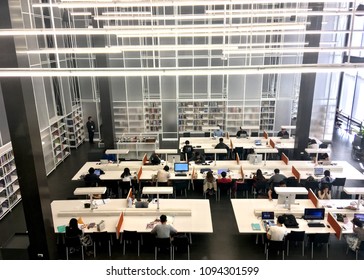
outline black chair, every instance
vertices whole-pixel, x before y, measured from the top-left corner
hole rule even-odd
[[[328,255],[329,243],[330,233],[317,233],[315,234],[310,234],[309,237],[309,243],[311,243],[311,259],[313,259],[313,249],[314,245],[322,244],[326,244],[326,255],[328,259]]]
[[[306,181],[305,183],[305,187],[307,190],[309,189],[313,190],[311,191],[317,195],[319,188],[319,182],[317,181]]]
[[[204,132],[204,137],[210,137],[211,135],[211,133],[209,132]]]
[[[251,132],[251,137],[258,137],[259,136],[259,132]]]
[[[304,256],[304,250],[305,244],[304,246],[305,240],[305,231],[292,231],[286,236],[287,250],[287,255],[288,257],[289,253],[290,242],[301,242],[302,244],[302,256]]]
[[[173,188],[175,199],[177,196],[177,192],[180,192],[182,196],[183,191],[185,196],[187,199],[187,190],[189,183],[189,181],[185,180],[173,180]]]
[[[155,260],[159,259],[158,258],[158,251],[161,252],[165,252],[169,251],[170,258],[172,261],[172,251],[171,240],[168,236],[168,238],[155,238]]]
[[[112,238],[110,233],[106,232],[93,232],[92,235],[93,242],[94,248],[94,257],[96,257],[96,248],[106,248],[107,245],[109,257],[111,257],[111,246],[112,242],[111,238]]]
[[[246,198],[249,198],[249,192],[251,188],[250,184],[247,182],[246,181],[242,182],[237,181],[236,184],[236,189],[235,198],[237,197],[237,193],[240,191],[242,191]]]
[[[334,195],[335,193],[335,197],[332,198],[339,198],[342,192],[343,188],[344,187],[346,182],[346,178],[335,178],[332,184],[331,190]]]
[[[189,132],[183,132],[183,137],[190,137],[191,135],[191,133]]]
[[[65,236],[64,242],[65,240],[66,253],[66,257],[67,261],[69,259],[69,255],[72,251],[75,252],[80,251],[81,253],[82,260],[84,260],[84,247],[81,242],[79,236]]]
[[[126,246],[127,244],[134,245],[136,244],[137,246],[137,252],[139,257],[140,255],[140,251],[141,235],[136,231],[132,231],[124,230],[122,234],[123,251],[123,255],[125,255]]]
[[[217,182],[217,189],[218,197],[218,201],[220,201],[221,196],[221,192],[226,192],[229,197],[230,198],[231,198],[231,194],[232,190],[233,182],[225,183],[221,183]]]
[[[254,191],[253,189],[254,199],[256,196],[256,194],[265,193],[266,193],[268,186],[268,185],[267,181],[258,181],[257,181],[254,186],[253,184]]]
[[[267,261],[269,257],[269,252],[272,252],[281,253],[282,257],[282,260],[284,260],[285,248],[285,240],[279,241],[270,240],[266,239],[265,247],[266,259]]]
[[[190,260],[190,242],[188,236],[184,235],[175,235],[172,241],[172,258],[174,261],[175,257],[175,252],[184,253],[182,252],[187,252],[187,259]]]
[[[126,196],[128,193],[130,189],[131,187],[132,189],[131,182],[125,181],[120,181],[119,184],[119,197],[126,197]]]
[[[357,247],[355,251],[356,259],[357,260],[358,260],[358,256],[360,251],[364,251],[364,242],[362,241],[361,241],[359,246]],[[346,254],[348,254],[349,248],[349,246],[347,246],[347,249]]]
[[[294,177],[289,177],[286,179],[286,183],[287,187],[297,187],[298,185],[298,180]]]

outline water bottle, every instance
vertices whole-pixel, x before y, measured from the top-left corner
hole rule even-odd
[[[131,208],[132,206],[132,198],[130,197],[129,196],[127,202],[128,200],[128,208]]]

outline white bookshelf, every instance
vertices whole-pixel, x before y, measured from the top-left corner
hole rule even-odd
[[[85,138],[85,133],[83,119],[82,110],[80,105],[74,107],[72,113],[68,114],[66,118],[66,125],[67,133],[69,141],[70,148],[76,148],[84,142]]]

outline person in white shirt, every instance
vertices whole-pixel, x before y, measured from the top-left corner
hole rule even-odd
[[[124,168],[124,172],[121,175],[122,181],[125,182],[130,182],[130,187],[132,184],[132,179],[134,179],[134,177],[131,173],[129,168]]]
[[[157,176],[157,182],[160,183],[167,183],[169,181],[170,175],[169,170],[169,166],[165,165],[163,169],[159,170],[158,169]]]
[[[221,125],[220,127],[219,125],[217,130],[214,130],[213,135],[215,137],[222,137],[224,136],[224,132],[221,128]]]
[[[284,218],[283,216],[279,216],[277,219],[277,225],[275,226],[270,226],[267,231],[267,238],[268,240],[277,241],[282,241],[287,234],[287,231],[285,227],[283,227],[284,222]]]
[[[172,234],[173,235],[177,234],[177,230],[171,225],[168,225],[167,223],[167,219],[166,215],[161,215],[160,218],[160,224],[156,225],[152,230],[151,233],[156,235],[156,238],[170,238]]]

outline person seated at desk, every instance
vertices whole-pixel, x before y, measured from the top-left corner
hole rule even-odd
[[[326,153],[319,153],[318,156],[318,161],[329,161],[329,155]]]
[[[219,138],[219,142],[215,147],[215,149],[226,149],[227,151],[228,156],[229,154],[229,150],[230,150],[228,146],[223,142],[224,140],[223,138]],[[217,155],[217,159],[220,160],[226,159],[226,156],[224,155]]]
[[[190,161],[194,161],[196,165],[197,164],[200,164],[205,163],[205,156],[201,153],[197,151],[196,151],[192,157],[191,156]]]
[[[257,170],[252,179],[253,181],[253,188],[254,188],[256,193],[260,194],[262,191],[262,189],[258,186],[263,185],[264,185],[265,181],[266,183],[267,181],[263,174],[261,169],[257,169]]]
[[[209,193],[207,194],[212,195],[216,192],[217,192],[217,186],[215,176],[214,178],[213,173],[212,171],[208,171],[204,180],[203,185],[203,192],[205,193]]]
[[[71,218],[68,226],[66,226],[65,232],[65,236],[68,238],[78,238],[81,240],[82,237],[82,242],[83,246],[86,246],[86,254],[89,256],[93,254],[92,245],[93,244],[91,236],[88,234],[84,235],[83,229],[86,225],[80,225],[78,224],[78,220],[75,218]],[[70,253],[71,253],[75,252],[75,248],[70,248]]]
[[[161,160],[158,154],[154,152],[153,152],[149,159],[149,163],[152,165],[159,165],[161,162]]]
[[[182,149],[183,157],[185,161],[190,160],[193,156],[193,152],[194,150],[192,146],[188,140],[187,141],[186,139],[185,144]],[[186,157],[187,154],[187,159]]]
[[[169,238],[176,234],[177,234],[177,230],[171,225],[167,224],[167,219],[166,215],[161,215],[160,218],[160,224],[158,224],[152,229],[151,233],[156,235],[156,238]]]
[[[278,168],[274,169],[274,171],[275,174],[268,180],[268,184],[271,186],[275,186],[279,185],[280,182],[285,180],[288,178],[282,174],[280,174],[280,170]]]
[[[289,138],[289,133],[285,130],[287,129],[282,128],[281,131],[278,132],[277,136],[280,137],[286,136],[287,137],[288,136]]]
[[[345,238],[348,245],[350,249],[354,251],[359,247],[361,242],[364,242],[364,231],[363,224],[358,218],[354,218],[352,221],[353,225],[353,234],[351,234],[345,235]]]
[[[108,149],[105,149],[104,151],[101,159],[104,159],[109,161],[110,162],[116,162],[117,160],[117,156],[114,154],[106,154],[106,150]]]
[[[246,136],[247,138],[248,134],[247,131],[243,130],[242,127],[240,127],[236,134],[236,137],[242,137]]]
[[[322,186],[320,190],[318,191],[318,195],[319,199],[331,199],[331,194],[329,188],[330,187],[326,184],[322,184]]]
[[[270,186],[268,190],[268,196],[269,200],[277,199],[278,198],[278,194],[276,192],[274,188],[274,186]],[[286,183],[283,179],[281,182],[280,181],[278,187],[287,187]]]
[[[157,174],[156,179],[158,183],[167,184],[168,184],[170,176],[169,170],[169,166],[165,165],[167,166],[162,167],[164,168],[160,170],[158,170]]]
[[[224,171],[223,171],[217,180],[217,183],[223,183],[221,184],[228,183],[232,183],[232,181],[231,176],[227,177],[227,173]],[[236,192],[236,186],[237,188],[236,184],[233,184],[231,188],[231,195],[234,196]]]
[[[215,137],[222,137],[224,136],[224,132],[221,127],[222,126],[218,125],[218,129],[214,130],[213,135]]]
[[[283,227],[284,221],[285,221],[283,216],[278,216],[277,220],[277,224],[275,226],[271,226],[267,228],[267,233],[266,235],[268,240],[276,241],[280,241],[284,240],[285,236],[287,235],[287,232],[286,228]]]
[[[95,174],[95,170],[92,166],[88,171],[88,175],[87,173],[84,178],[85,186],[90,187],[95,187],[99,185],[101,181],[98,175]]]
[[[65,235],[68,237],[74,237],[78,236],[81,237],[83,233],[83,232],[80,228],[78,224],[78,220],[75,218],[71,218],[67,227],[66,225],[66,230]]]
[[[135,176],[132,175],[129,168],[126,167],[121,175],[122,182],[130,182],[130,186],[132,186],[132,180],[135,179]]]
[[[334,180],[333,176],[332,178],[331,175],[331,174],[329,170],[325,170],[324,172],[324,176],[320,181],[320,189],[322,185],[326,183],[329,184],[331,184]]]

